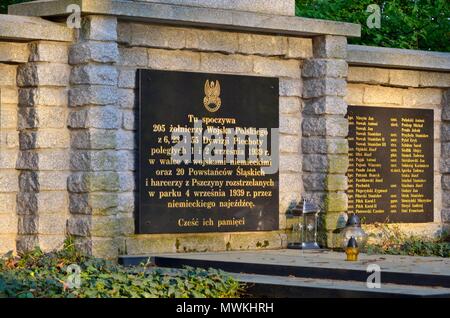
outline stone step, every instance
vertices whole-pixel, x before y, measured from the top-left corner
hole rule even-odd
[[[155,266],[170,268],[182,268],[186,266],[205,268],[216,268],[232,273],[263,275],[272,275],[282,277],[294,277],[312,279],[340,281],[353,281],[365,284],[370,274],[366,271],[369,264],[375,264],[381,267],[381,283],[411,286],[441,287],[450,288],[450,271],[449,264],[450,260],[441,258],[379,255],[361,255],[359,262],[345,262],[343,253],[338,253],[327,251],[307,251],[279,250],[277,251],[260,251],[238,252],[168,254],[146,256],[123,256],[119,258],[119,262],[124,265],[137,265],[150,259]]]
[[[450,298],[450,288],[436,287],[428,287],[409,285],[387,284],[381,284],[381,288],[368,288],[365,282],[318,279],[295,277],[276,276],[249,274],[231,274],[239,281],[248,285],[246,292],[253,297],[295,298],[362,298],[367,297],[372,298],[385,297],[394,298],[413,297],[432,298],[441,297]]]
[[[246,284],[246,295],[250,297],[267,298],[265,297],[276,298],[366,298],[402,298],[406,297],[411,298],[450,298],[450,288],[438,287],[428,287],[409,285],[388,284],[386,283],[381,284],[380,288],[368,288],[365,282],[305,278],[301,277],[293,277],[266,275],[227,273],[240,282]],[[148,270],[149,272],[156,271],[164,273],[168,275],[175,275],[181,270],[177,268],[153,267]]]

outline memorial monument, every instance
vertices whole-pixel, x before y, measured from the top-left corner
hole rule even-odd
[[[78,248],[97,256],[115,259],[120,255],[285,248],[292,223],[286,213],[305,197],[321,208],[320,244],[333,248],[347,212],[359,213],[366,231],[373,231],[373,222],[392,222],[408,233],[433,237],[450,227],[450,54],[349,45],[347,39],[360,36],[361,25],[296,17],[293,0],[180,1],[56,0],[27,2],[9,7],[9,15],[0,15],[0,87],[1,107],[0,174],[0,252],[32,250],[36,245],[47,251],[61,246],[68,234],[74,238]]]

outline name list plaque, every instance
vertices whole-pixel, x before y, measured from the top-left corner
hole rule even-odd
[[[381,222],[396,223],[411,223],[432,222],[433,218],[434,158],[433,110],[358,106],[348,106],[349,133],[348,137],[349,145],[348,195],[349,203],[349,212],[358,214],[367,223]]]

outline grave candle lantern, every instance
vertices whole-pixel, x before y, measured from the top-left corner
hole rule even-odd
[[[303,200],[302,202],[297,204],[294,208],[289,211],[289,215],[296,218],[296,222],[293,226],[293,232],[297,237],[298,241],[289,243],[288,246],[289,249],[316,249],[321,248],[317,242],[318,230],[318,218],[320,210],[316,205],[310,202]]]
[[[351,238],[354,238],[357,243],[360,249],[364,247],[367,241],[368,236],[365,232],[361,227],[361,223],[359,217],[355,214],[351,214],[348,218],[345,228],[341,232],[341,246],[344,251],[347,247],[348,243]]]
[[[318,219],[320,210],[314,203],[303,200],[303,215],[302,238],[302,249],[319,249],[320,247],[317,242],[318,230]]]

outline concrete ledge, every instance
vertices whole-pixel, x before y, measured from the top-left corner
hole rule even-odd
[[[67,16],[66,7],[71,4],[78,4],[83,14],[112,15],[124,19],[135,21],[202,27],[263,33],[300,36],[334,35],[352,37],[359,37],[361,32],[361,26],[356,24],[288,16],[273,15],[249,12],[187,6],[155,3],[151,2],[137,2],[114,0],[56,0],[54,1],[41,1],[18,4],[9,6],[9,13],[18,15],[48,17],[57,16]]]
[[[284,231],[269,231],[267,232],[250,232],[216,233],[193,233],[171,234],[139,234],[130,236],[126,238],[126,255],[142,255],[150,253],[175,253],[198,252],[204,252],[234,250],[248,250],[277,249],[286,248],[287,244],[287,238]]]
[[[73,40],[73,30],[66,27],[66,26],[35,17],[29,17],[10,15],[0,15],[0,39],[15,40],[19,40],[23,41],[30,40],[48,40],[70,42]]]
[[[354,45],[348,45],[348,55],[347,60],[350,65],[371,66],[390,68],[396,68],[422,70],[445,71],[450,71],[450,53],[412,50],[377,47]]]
[[[129,0],[127,1],[145,2],[164,3],[200,7],[210,7],[223,9],[244,11],[274,14],[295,16],[295,0],[245,0]]]

